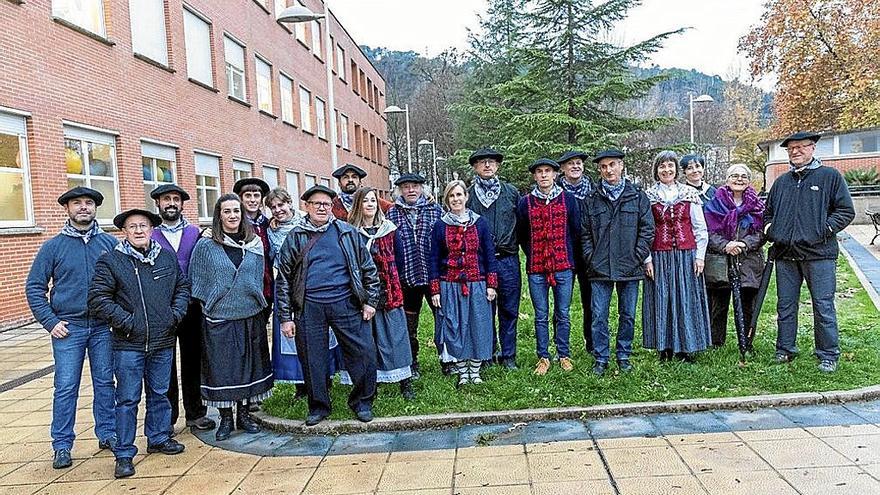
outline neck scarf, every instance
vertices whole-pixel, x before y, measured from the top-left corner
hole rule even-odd
[[[415,228],[418,222],[418,218],[420,210],[429,204],[426,196],[423,193],[414,204],[407,204],[402,195],[395,200],[395,205],[404,211],[409,222]]]
[[[574,194],[577,199],[584,199],[592,190],[592,183],[583,175],[576,184],[572,184],[563,177],[559,179],[560,186],[570,193]]]
[[[611,201],[615,201],[619,198],[623,191],[625,186],[626,180],[625,178],[621,178],[617,185],[612,185],[605,181],[604,179],[601,181],[602,187],[607,196]]]
[[[81,238],[86,245],[94,237],[104,232],[98,224],[97,221],[93,221],[89,229],[85,231],[81,231],[75,228],[69,218],[62,227],[61,234],[71,237],[77,238]]]
[[[383,237],[397,230],[397,226],[386,218],[379,226],[360,227],[358,231],[367,238],[366,245],[367,249],[370,250],[374,241]]]
[[[246,243],[244,241],[238,242],[224,232],[222,244],[225,246],[238,248],[252,253],[262,257],[264,256],[263,246],[261,238],[255,235],[251,241]]]
[[[317,226],[312,223],[310,218],[307,216],[302,223],[297,226],[301,227],[304,230],[308,232],[318,233],[322,233],[327,231],[331,225],[336,219],[331,213],[327,222],[321,226]]]
[[[181,215],[177,224],[173,226],[167,226],[164,222],[157,226],[156,229],[163,232],[174,233],[180,232],[190,225],[183,215]]]
[[[717,189],[716,194],[712,200],[707,203],[704,209],[704,214],[707,224],[710,233],[717,233],[728,240],[737,240],[737,229],[743,229],[746,233],[759,232],[764,228],[763,216],[765,205],[758,197],[756,191],[750,186],[743,191],[742,202],[738,207],[735,203],[732,191],[729,186],[725,185]]]
[[[559,185],[554,183],[549,193],[545,194],[546,193],[541,192],[537,185],[535,185],[531,192],[531,194],[539,199],[543,200],[545,204],[556,198],[558,196],[564,191]]]
[[[146,255],[131,245],[128,240],[124,240],[116,245],[115,250],[119,251],[145,264],[153,266],[161,250],[160,244],[156,241],[151,239]]]
[[[664,210],[681,201],[686,201],[698,204],[702,204],[698,191],[692,187],[689,187],[677,182],[670,185],[666,185],[658,181],[645,192],[652,203],[660,203],[664,205]]]
[[[260,211],[256,217],[252,219],[246,212],[244,216],[250,221],[253,227],[262,227],[268,223],[268,218]]]
[[[452,226],[462,227],[466,228],[472,226],[480,216],[469,209],[466,209],[464,213],[460,216],[455,214],[450,211],[444,212],[440,219],[440,220],[446,224]]]
[[[351,212],[353,205],[353,194],[349,194],[342,191],[339,191],[338,195],[344,207],[347,212]]]
[[[801,167],[795,167],[793,164],[789,163],[790,171],[797,173],[800,173],[807,170],[813,170],[820,167],[822,164],[820,160],[816,158],[812,158],[814,159],[808,164]]]
[[[500,181],[496,176],[489,179],[483,179],[476,175],[474,183],[474,190],[478,200],[485,208],[489,208],[499,197],[501,189],[501,185]]]

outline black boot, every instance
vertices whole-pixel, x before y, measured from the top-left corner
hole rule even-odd
[[[299,384],[295,384],[295,392],[294,399],[299,399],[307,396],[307,392],[305,384],[301,384],[297,383]]]
[[[402,395],[405,400],[410,401],[415,400],[415,393],[412,386],[412,382],[411,378],[407,378],[400,382],[400,390]]]
[[[260,426],[250,417],[248,405],[238,402],[236,409],[236,425],[237,429],[245,431],[247,433],[256,433],[261,430]]]
[[[232,408],[219,408],[220,416],[220,422],[215,434],[215,439],[218,441],[228,440],[234,427],[232,412]]]

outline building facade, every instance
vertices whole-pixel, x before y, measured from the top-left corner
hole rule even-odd
[[[298,0],[26,0],[0,0],[0,74],[0,241],[4,248],[0,253],[0,329],[32,320],[24,295],[24,281],[39,245],[58,232],[67,216],[55,199],[71,186],[84,185],[100,190],[106,199],[97,216],[104,228],[113,231],[111,220],[120,210],[153,205],[147,193],[158,185],[174,181],[192,194],[185,207],[186,218],[209,224],[215,199],[243,176],[263,177],[270,185],[287,187],[295,198],[312,184],[336,185],[331,176],[331,111],[336,120],[338,163],[353,163],[368,171],[367,183],[385,191],[389,189],[385,109],[385,82],[334,16],[329,19],[330,43],[325,42],[328,19],[290,25],[275,21],[277,12]],[[335,106],[329,108],[326,63],[332,64]],[[315,12],[324,12],[321,0],[298,2]]]

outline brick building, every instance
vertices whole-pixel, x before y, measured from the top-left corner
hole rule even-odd
[[[3,247],[0,257],[0,329],[31,320],[23,292],[24,280],[39,245],[58,232],[66,216],[55,199],[70,186],[84,184],[102,191],[106,199],[97,216],[109,231],[111,218],[121,210],[152,205],[146,193],[160,183],[175,181],[192,194],[184,212],[191,221],[209,222],[215,199],[242,176],[256,176],[289,189],[294,195],[316,183],[335,185],[331,178],[330,111],[336,112],[338,163],[354,163],[368,171],[368,184],[388,190],[385,106],[385,82],[337,20],[330,18],[331,45],[325,46],[326,19],[290,26],[276,22],[275,14],[293,0],[43,0],[0,0],[0,74],[0,241]],[[328,109],[326,63],[332,63],[336,109]],[[316,12],[324,11],[320,0],[299,2]]]
[[[858,169],[873,169],[880,172],[880,127],[840,132],[833,132],[823,133],[821,139],[817,142],[814,156],[822,161],[824,165],[831,166],[843,173],[849,170]],[[767,191],[778,177],[789,170],[788,157],[786,150],[779,145],[784,138],[762,142],[758,145],[764,152],[768,153],[767,166]]]

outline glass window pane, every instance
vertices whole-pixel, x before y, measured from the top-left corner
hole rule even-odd
[[[157,176],[156,181],[170,183],[174,182],[173,165],[169,160],[156,159],[157,172]]]
[[[70,174],[85,174],[83,163],[82,143],[79,140],[65,139],[65,157],[67,173]]]
[[[68,178],[68,189],[72,189],[72,188],[81,186],[85,186],[85,181],[84,179],[80,179]]]
[[[23,178],[22,172],[0,172],[0,221],[22,221],[27,220],[26,203]]]
[[[20,169],[22,165],[20,159],[20,141],[18,135],[0,134],[0,167],[15,168]]]
[[[144,181],[154,181],[153,159],[146,157],[142,157],[143,177]]]
[[[207,201],[205,199],[206,195],[205,190],[200,188],[198,191],[198,198],[199,196],[198,205],[198,215],[201,219],[207,217],[205,202]]]
[[[217,181],[219,180],[215,177],[211,176],[205,176],[204,178],[204,182],[205,186],[210,187],[216,187],[218,186]]]
[[[155,201],[152,197],[151,199],[150,193],[153,189],[153,184],[144,184],[144,194],[145,206],[148,211],[158,212]]]
[[[113,147],[105,144],[88,142],[89,154],[89,171],[90,175],[95,176],[113,177],[112,151]]]
[[[102,206],[98,208],[98,218],[105,219],[112,219],[118,212],[116,209],[116,192],[114,182],[106,180],[92,180],[90,187],[98,191],[104,196],[104,200]]]
[[[213,213],[213,209],[219,197],[219,192],[215,189],[206,189],[207,206],[210,212],[207,216],[212,216],[211,213]]]

